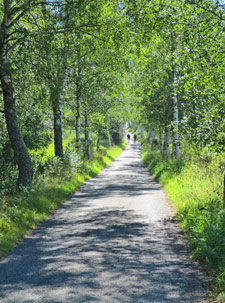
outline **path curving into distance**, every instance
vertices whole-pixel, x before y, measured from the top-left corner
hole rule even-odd
[[[89,181],[44,223],[32,232],[13,252],[0,262],[0,303],[70,303],[90,302],[125,303],[182,303],[186,302],[190,303],[205,302],[204,278],[197,263],[192,260],[184,240],[172,218],[174,213],[167,201],[161,186],[156,184],[140,161],[140,144],[129,144],[118,158],[95,178]]]

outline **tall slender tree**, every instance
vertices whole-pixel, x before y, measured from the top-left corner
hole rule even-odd
[[[0,28],[0,77],[4,103],[4,111],[7,128],[12,148],[13,148],[16,162],[18,166],[19,173],[18,184],[18,189],[21,186],[31,186],[33,174],[33,166],[19,126],[18,121],[16,107],[16,100],[13,83],[12,74],[11,53],[13,48],[18,44],[20,39],[15,36],[20,31],[15,28],[22,17],[24,15],[37,3],[37,1],[23,2],[19,4],[14,4],[12,0],[4,0],[3,5],[2,18]]]

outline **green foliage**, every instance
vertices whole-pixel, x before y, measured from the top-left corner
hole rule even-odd
[[[143,161],[151,173],[157,181],[162,183],[164,186],[169,198],[176,207],[177,211],[177,217],[181,224],[182,228],[189,240],[195,257],[200,260],[204,267],[211,271],[215,272],[216,276],[215,282],[219,292],[225,291],[225,231],[225,206],[223,200],[223,187],[224,161],[222,155],[214,155],[210,157],[204,155],[188,157],[179,159],[167,159],[162,157],[159,152],[149,152],[150,148],[146,143],[142,148],[142,157]]]
[[[124,134],[124,119],[117,114],[117,116],[116,117],[115,113],[111,113],[111,114],[108,120],[110,126],[109,131],[111,135],[112,139],[112,143],[117,145],[121,145],[122,143],[123,138]]]
[[[142,158],[143,162],[147,165],[147,167],[153,174],[157,182],[161,182],[165,185],[169,179],[181,171],[184,165],[184,160],[180,158],[178,159],[169,159],[162,157],[162,156],[159,151],[154,152],[150,152],[151,148],[150,145],[145,144],[143,148],[145,150],[142,154]]]
[[[35,227],[39,223],[46,219],[51,212],[60,206],[60,204],[64,201],[84,183],[86,179],[96,176],[101,170],[120,154],[125,145],[125,142],[121,147],[115,146],[109,149],[103,149],[98,153],[96,152],[91,160],[83,162],[74,169],[74,163],[63,164],[62,161],[56,158],[52,159],[48,164],[48,170],[42,175],[39,174],[35,184],[31,191],[25,189],[19,194],[17,193],[12,195],[2,196],[0,202],[0,256],[7,254],[26,234],[30,229]]]
[[[169,195],[179,209],[178,214],[183,223],[184,228],[189,234],[195,255],[209,265],[220,263],[217,251],[221,246],[210,238],[224,236],[217,230],[223,225],[222,187],[222,176],[225,166],[222,156],[225,148],[224,87],[225,62],[224,57],[224,6],[221,1],[204,0],[200,1],[158,0],[125,0],[121,2],[112,0],[57,1],[57,10],[53,2],[45,5],[43,1],[13,1],[12,12],[5,12],[6,5],[0,4],[0,21],[5,17],[11,26],[4,28],[4,22],[0,22],[0,40],[8,54],[0,53],[0,71],[3,71],[1,58],[8,56],[9,70],[13,85],[11,98],[15,98],[18,120],[25,143],[29,150],[34,166],[34,192],[28,194],[10,206],[15,221],[26,221],[21,210],[22,201],[32,200],[31,217],[43,216],[39,213],[52,200],[53,206],[49,205],[49,211],[59,203],[54,201],[54,191],[60,198],[70,192],[69,188],[76,188],[86,178],[94,177],[110,158],[103,145],[121,144],[126,122],[131,121],[132,127],[138,132],[138,140],[145,133],[154,137],[153,141],[162,147],[161,140],[155,137],[160,129],[161,138],[168,130],[172,132],[179,127],[179,138],[182,138],[181,151],[184,157],[179,159],[165,159],[158,152],[152,154],[147,151],[143,153],[144,160],[155,176],[156,180],[164,183]],[[8,202],[4,202],[5,197],[14,193],[18,174],[15,153],[10,146],[5,119],[0,119],[0,196],[3,200],[2,208],[7,216]],[[54,127],[52,111],[57,109],[58,116],[62,111],[62,128],[66,135],[63,139],[64,161],[54,157],[54,143],[50,143],[53,139]],[[75,129],[79,119],[81,123],[81,154],[79,158],[73,145]],[[218,285],[223,285],[224,270],[218,265]],[[0,89],[0,115],[4,114],[3,108],[7,108]],[[91,160],[85,162],[81,159],[91,151]],[[6,43],[1,33],[11,38]],[[179,117],[174,118],[175,106]],[[7,236],[2,240],[7,247]],[[184,147],[190,144],[188,154]],[[3,225],[8,226],[6,217]],[[100,153],[96,154],[96,148],[100,149]],[[49,186],[51,180],[53,187]]]
[[[179,133],[201,146],[208,146],[213,151],[220,152],[224,150],[224,92],[223,80],[225,69],[223,57],[224,38],[223,34],[224,6],[220,6],[218,1],[207,0],[203,1],[156,1],[152,2],[141,0],[135,3],[127,0],[127,13],[132,19],[131,26],[134,32],[131,49],[132,55],[131,75],[129,87],[135,93],[135,97],[130,103],[134,109],[131,114],[132,118],[140,124],[155,131],[160,127],[174,126],[173,106],[174,88],[173,73],[175,66],[178,70],[177,89],[179,113]]]

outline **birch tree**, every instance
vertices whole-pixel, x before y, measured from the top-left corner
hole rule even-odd
[[[18,189],[21,186],[31,186],[33,174],[33,166],[18,123],[16,107],[16,97],[14,91],[12,72],[11,56],[13,49],[19,45],[21,37],[24,38],[24,36],[20,34],[23,33],[23,27],[18,26],[19,21],[39,2],[35,1],[24,1],[20,4],[10,0],[4,0],[2,8],[2,18],[0,28],[0,77],[4,103],[4,112],[8,133],[13,150],[16,162],[18,166],[19,173],[18,184]]]

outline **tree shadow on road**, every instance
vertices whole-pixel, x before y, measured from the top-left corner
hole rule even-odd
[[[189,257],[190,253],[175,223],[169,220],[157,220],[151,221],[135,209],[139,206],[142,196],[150,198],[161,190],[161,186],[156,184],[140,162],[139,145],[135,145],[136,153],[131,156],[131,163],[123,164],[123,158],[130,156],[125,153],[103,172],[84,186],[45,222],[35,230],[7,257],[0,264],[0,303],[75,303],[86,302],[133,303],[182,303],[203,302],[204,279],[197,266]],[[105,202],[105,198],[125,200],[129,208],[119,204],[112,205],[98,204],[99,199]],[[135,197],[134,202],[129,201],[129,196]]]
[[[195,264],[188,257],[189,253],[173,222],[167,221],[159,221],[152,224],[144,222],[131,211],[117,210],[108,210],[96,209],[94,212],[69,218],[63,217],[54,217],[43,224],[8,257],[0,265],[0,295],[1,303],[10,302],[42,303],[49,302],[53,303],[64,302],[156,302],[160,303],[171,302],[197,302],[202,299],[202,288],[203,280]],[[17,301],[12,301],[15,295]]]

